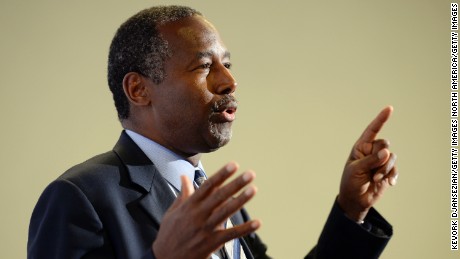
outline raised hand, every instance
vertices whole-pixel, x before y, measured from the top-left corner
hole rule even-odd
[[[390,185],[395,185],[398,175],[395,164],[397,156],[389,151],[389,141],[382,139],[376,139],[379,132],[385,123],[389,118],[393,110],[392,106],[388,106],[383,109],[364,131],[353,147],[345,166],[341,181],[338,202],[341,207],[345,212],[346,215],[357,222],[363,221],[368,211],[379,199]]]
[[[224,185],[224,182],[237,171],[238,167],[235,163],[229,163],[218,171],[215,175],[211,177],[201,185],[199,189],[195,191],[193,185],[187,177],[181,176],[182,186],[181,194],[175,201],[165,214],[160,227],[158,235],[152,247],[152,248],[157,259],[174,258],[181,258],[200,259],[209,258],[212,252],[217,250],[228,241],[248,234],[256,230],[261,226],[259,220],[253,220],[237,226],[227,229],[222,228],[224,222],[254,196],[257,189],[253,186],[249,186],[235,198],[232,197],[247,185],[252,182],[255,177],[255,173],[251,171],[247,171],[229,183]]]

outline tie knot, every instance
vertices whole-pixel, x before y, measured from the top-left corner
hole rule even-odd
[[[196,187],[202,186],[201,185],[206,179],[206,177],[204,173],[201,169],[196,169],[195,172],[194,181],[196,185]]]

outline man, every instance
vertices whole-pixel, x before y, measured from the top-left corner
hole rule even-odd
[[[213,176],[202,183],[203,167],[200,161],[200,154],[215,151],[231,139],[231,127],[237,108],[237,102],[234,96],[237,85],[230,71],[230,55],[214,26],[195,10],[185,7],[169,6],[146,9],[132,17],[119,28],[111,44],[109,56],[108,79],[120,120],[124,129],[118,142],[112,151],[95,157],[69,170],[48,186],[40,198],[32,215],[29,232],[28,258],[267,258],[266,247],[254,232],[261,226],[259,220],[250,220],[242,206],[256,194],[256,188],[249,185],[256,175],[249,170],[227,184],[223,183],[239,169],[236,163],[228,163]],[[389,185],[395,184],[397,173],[394,165],[396,158],[388,149],[388,141],[375,139],[377,134],[391,113],[392,107],[386,107],[370,124],[353,148],[344,170],[339,194],[316,247],[308,254],[307,258],[374,258],[379,256],[392,234],[391,227],[372,207]]]

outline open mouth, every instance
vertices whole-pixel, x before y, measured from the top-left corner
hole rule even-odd
[[[230,107],[226,108],[224,112],[230,114],[232,114],[236,113],[237,108],[235,107]]]
[[[219,122],[230,122],[234,120],[235,118],[236,113],[237,109],[237,104],[236,100],[232,100],[225,102],[221,102],[225,100],[223,99],[215,104],[212,110],[214,112],[211,116],[216,118]]]
[[[225,118],[225,120],[229,122],[234,120],[235,119],[236,111],[237,108],[235,107],[229,107],[227,108],[222,112]]]

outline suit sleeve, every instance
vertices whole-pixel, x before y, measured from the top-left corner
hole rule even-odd
[[[365,220],[364,224],[360,225],[348,218],[340,207],[336,201],[333,206],[319,239],[317,245],[304,259],[350,258],[361,259],[359,258],[367,259],[378,258],[387,244],[393,233],[392,226],[373,208],[371,208]]]
[[[40,258],[81,258],[87,255],[91,257],[88,253],[91,251],[95,252],[99,248],[103,247],[102,224],[96,212],[90,202],[81,190],[77,186],[70,182],[65,180],[57,180],[50,184],[45,190],[41,196],[33,212],[30,223],[27,250],[29,259]]]

